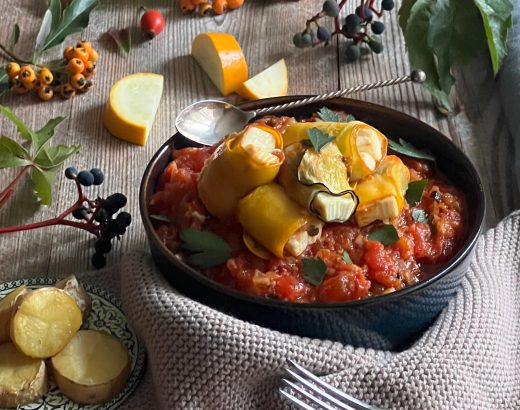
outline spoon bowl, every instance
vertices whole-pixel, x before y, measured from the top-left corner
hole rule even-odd
[[[358,92],[410,82],[421,83],[426,80],[426,74],[421,70],[414,70],[408,75],[387,80],[353,87],[277,105],[262,108],[255,111],[245,111],[227,102],[218,100],[205,100],[197,102],[185,108],[177,117],[175,123],[178,132],[186,138],[197,144],[211,146],[232,132],[240,131],[252,119],[258,115],[264,115],[331,99]]]

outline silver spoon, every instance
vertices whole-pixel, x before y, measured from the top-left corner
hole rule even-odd
[[[420,83],[426,81],[426,74],[421,70],[415,70],[408,75],[392,79],[349,88],[274,106],[262,108],[254,111],[245,111],[227,102],[216,100],[205,100],[197,102],[185,108],[176,118],[175,125],[178,131],[186,138],[202,145],[212,145],[228,134],[242,129],[254,117],[330,99],[339,97],[358,92],[362,92],[373,89],[411,82]]]

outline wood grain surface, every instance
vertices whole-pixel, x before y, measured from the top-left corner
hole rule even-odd
[[[0,103],[10,106],[30,127],[39,128],[50,118],[61,115],[68,118],[57,130],[55,142],[81,145],[81,152],[69,160],[67,165],[75,165],[78,169],[103,168],[107,179],[98,192],[96,187],[86,189],[93,196],[121,192],[129,197],[127,208],[133,215],[133,224],[109,256],[108,265],[117,263],[123,253],[133,249],[145,249],[147,245],[138,210],[138,189],[143,171],[150,158],[162,143],[174,133],[174,119],[177,112],[190,103],[204,98],[221,98],[217,90],[189,55],[191,41],[197,33],[205,31],[230,32],[236,36],[246,56],[251,76],[282,57],[286,59],[289,70],[289,94],[314,94],[402,75],[410,71],[402,35],[397,23],[397,12],[387,13],[384,19],[387,29],[383,36],[385,50],[381,55],[367,54],[356,64],[344,63],[345,41],[335,41],[330,46],[301,50],[294,48],[291,40],[294,33],[303,29],[305,20],[319,10],[322,1],[248,0],[243,8],[223,16],[202,18],[195,15],[182,15],[176,0],[104,0],[92,14],[89,28],[80,35],[76,35],[50,53],[49,58],[60,55],[63,48],[81,38],[91,40],[101,55],[94,91],[67,101],[57,99],[43,104],[33,95],[20,96],[6,95],[0,98]],[[488,197],[487,226],[491,226],[520,204],[520,198],[511,171],[511,140],[503,121],[501,110],[487,58],[481,60],[458,75],[458,94],[462,110],[458,115],[446,117],[437,111],[431,97],[419,86],[407,85],[373,91],[355,96],[405,112],[430,124],[444,133],[462,147],[479,168]],[[94,238],[85,232],[67,227],[54,227],[0,236],[0,280],[37,276],[58,276],[91,269],[90,258],[93,253]],[[100,123],[111,85],[123,76],[136,72],[153,72],[165,75],[165,88],[160,108],[146,147],[133,146],[111,137]],[[76,199],[74,185],[62,176],[60,171],[54,187],[54,201],[50,207],[37,208],[28,183],[21,184],[16,194],[0,212],[0,227],[52,218]],[[3,10],[0,28],[0,41],[6,42],[15,21],[21,26],[22,34],[18,49],[21,54],[30,54],[46,3],[40,0],[18,0]],[[142,39],[137,29],[140,6],[159,9],[164,14],[167,24],[164,32],[152,41]],[[129,56],[124,56],[103,34],[111,27],[120,28],[133,27],[135,43]],[[0,120],[1,135],[15,136],[16,130],[3,116]],[[0,175],[0,188],[8,184],[15,174],[14,170],[1,170]],[[238,97],[232,96],[227,100],[238,103]]]

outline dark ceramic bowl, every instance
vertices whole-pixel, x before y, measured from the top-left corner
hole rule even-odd
[[[334,340],[353,345],[381,349],[402,349],[414,340],[432,321],[441,311],[456,292],[468,268],[482,226],[485,210],[485,202],[483,188],[476,170],[465,154],[443,135],[428,125],[402,113],[377,105],[349,99],[329,100],[325,105],[332,109],[342,110],[376,127],[388,137],[394,139],[401,137],[418,147],[428,149],[435,155],[439,169],[465,193],[468,205],[467,210],[468,228],[463,246],[451,260],[444,264],[426,280],[396,292],[363,300],[340,303],[318,303],[300,304],[276,300],[253,297],[225,287],[212,281],[196,270],[178,260],[161,242],[155,232],[146,207],[154,191],[157,179],[171,159],[172,151],[190,145],[180,134],[176,134],[163,145],[151,160],[144,174],[140,190],[140,211],[155,262],[168,281],[181,292],[196,300],[245,320],[280,331],[308,337]],[[242,105],[246,109],[257,109],[268,105],[285,103],[298,97],[281,97]],[[320,109],[324,104],[320,103],[288,111],[282,114],[303,118]]]

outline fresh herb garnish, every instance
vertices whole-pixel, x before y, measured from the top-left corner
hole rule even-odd
[[[351,115],[347,115],[346,120],[343,120],[343,119],[342,115],[324,106],[317,113],[320,119],[326,122],[350,122],[355,120],[355,117]]]
[[[410,206],[414,206],[418,204],[421,200],[424,189],[428,183],[428,179],[423,179],[408,183],[408,187],[406,192],[405,197],[407,201]]]
[[[152,219],[163,222],[171,222],[171,221],[169,217],[165,215],[155,214],[151,214],[150,213],[149,218]]]
[[[182,241],[182,248],[191,253],[187,259],[188,264],[197,267],[204,269],[220,265],[227,261],[231,255],[232,250],[228,243],[221,237],[209,231],[203,231],[189,228],[191,229],[184,229],[179,236]]]
[[[310,128],[307,132],[308,138],[315,150],[318,152],[326,145],[334,140],[335,138],[325,133],[317,128]]]
[[[395,227],[391,224],[384,224],[368,235],[368,239],[370,240],[379,242],[386,246],[386,245],[390,245],[394,243],[399,240],[399,236],[397,231]]]
[[[350,257],[350,256],[347,251],[343,251],[342,258],[344,262],[348,264],[352,264],[353,263]]]
[[[326,264],[324,262],[321,258],[317,257],[318,258],[304,258],[302,261],[303,265],[304,279],[309,283],[315,286],[319,286],[323,281],[327,268]]]
[[[417,222],[426,222],[428,218],[424,210],[420,209],[413,209],[412,214],[413,219]]]
[[[320,118],[321,119],[326,122],[343,122],[342,116],[339,114],[331,110],[327,107],[323,106],[317,113]]]
[[[406,141],[399,137],[399,143],[389,139],[388,142],[388,146],[392,151],[414,158],[427,160],[431,161],[435,161],[435,158],[427,151],[418,149],[410,143]]]
[[[132,46],[132,41],[131,32],[129,29],[125,29],[117,30],[112,28],[107,31],[107,33],[109,36],[116,44],[123,53],[127,55],[130,53]]]
[[[15,167],[25,167],[24,173],[30,169],[32,186],[39,201],[44,205],[50,205],[52,201],[52,186],[56,168],[72,155],[79,151],[80,145],[64,145],[50,146],[50,140],[54,134],[54,130],[65,118],[59,117],[49,120],[45,126],[36,132],[32,130],[7,107],[0,105],[0,112],[15,124],[20,135],[26,142],[22,144],[5,136],[0,137],[0,169]],[[1,205],[6,197],[0,197]]]

